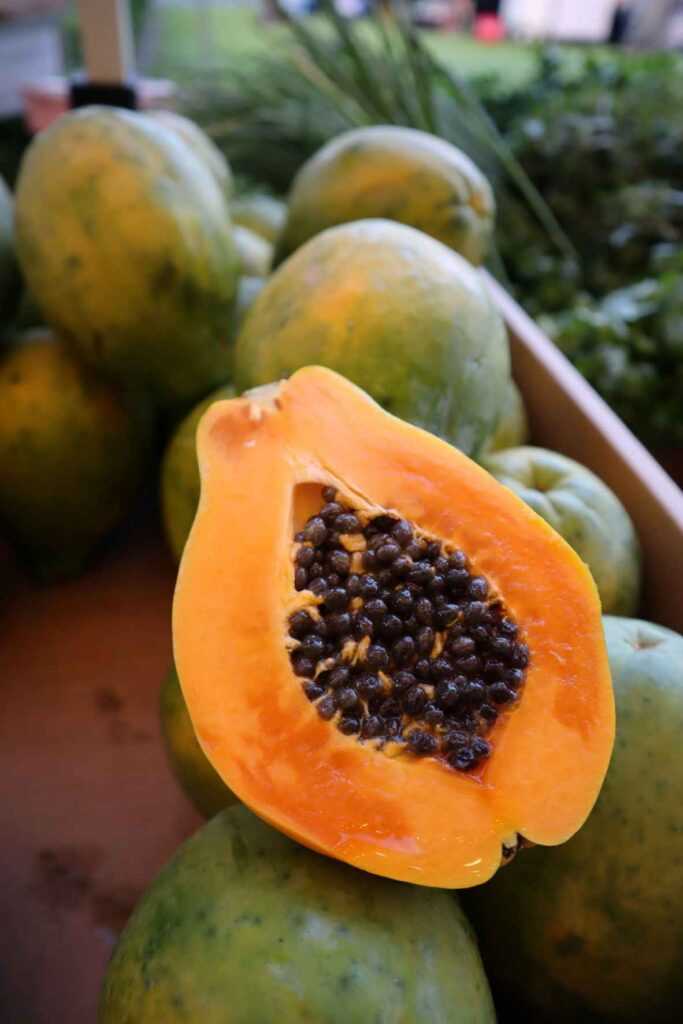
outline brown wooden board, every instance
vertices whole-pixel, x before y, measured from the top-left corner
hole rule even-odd
[[[157,704],[160,683],[170,663],[170,613],[174,568],[161,540],[155,517],[151,514],[79,580],[43,589],[29,584],[8,559],[0,562],[0,693],[0,867],[0,1024],[94,1024],[101,976],[116,937],[137,897],[176,847],[200,822],[172,780],[160,741]],[[527,317],[496,285],[491,286],[510,327],[514,372],[528,403],[535,443],[558,449],[590,466],[620,494],[637,523],[645,551],[647,595],[643,606],[647,616],[683,631],[683,494]]]

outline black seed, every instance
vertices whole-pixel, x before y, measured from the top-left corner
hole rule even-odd
[[[489,697],[494,703],[499,705],[508,703],[514,700],[516,695],[514,691],[508,687],[503,681],[492,684],[488,689],[488,693]]]
[[[338,574],[334,573],[329,573],[326,578],[329,588],[337,588],[341,583],[341,579]]]
[[[471,745],[471,749],[473,754],[478,761],[489,756],[491,752],[490,744],[485,740],[479,737],[475,737]]]
[[[436,680],[453,676],[453,666],[449,659],[441,656],[431,662],[431,675]]]
[[[437,608],[435,615],[435,623],[438,629],[445,629],[450,626],[458,615],[460,608],[456,605],[447,603]]]
[[[479,680],[471,680],[463,687],[462,691],[463,697],[471,707],[478,707],[482,705],[486,699],[487,695],[485,685]]]
[[[391,718],[386,720],[385,726],[387,739],[392,739],[398,737],[401,731],[401,722],[399,718]]]
[[[387,514],[380,514],[373,519],[372,522],[373,526],[378,530],[385,533],[393,530],[398,521],[394,516]]]
[[[370,674],[364,674],[357,679],[356,686],[358,693],[365,699],[369,701],[384,694],[384,688],[382,683],[377,676]]]
[[[498,659],[492,658],[487,658],[484,664],[483,671],[484,676],[491,682],[503,677],[506,667],[503,662]]]
[[[329,555],[328,563],[331,569],[340,576],[346,576],[350,567],[350,557],[348,553],[341,550],[335,550]]]
[[[434,594],[444,592],[446,585],[445,580],[443,576],[437,574],[431,579],[427,585],[427,588],[430,594]]]
[[[388,590],[389,592],[394,583],[393,573],[391,569],[384,569],[379,572],[377,576],[378,581],[382,587]]]
[[[468,560],[464,553],[460,550],[456,550],[449,555],[448,561],[450,569],[460,569],[467,568],[468,564]]]
[[[363,738],[372,738],[377,736],[383,731],[383,724],[381,718],[376,715],[371,715],[364,718],[361,725],[361,734]]]
[[[395,591],[391,597],[391,605],[393,610],[403,617],[410,615],[413,612],[414,602],[413,596],[410,590],[406,588],[402,588]]]
[[[428,725],[436,726],[440,725],[444,722],[445,718],[444,712],[435,705],[431,703],[425,705],[422,717]]]
[[[343,687],[336,692],[335,699],[337,707],[344,710],[349,710],[357,705],[358,701],[358,694],[352,687]]]
[[[370,550],[365,550],[362,555],[362,559],[363,565],[365,569],[375,569],[377,566],[377,560],[375,552]]]
[[[352,621],[351,615],[346,612],[331,614],[327,619],[328,631],[331,636],[340,636],[345,637],[349,635],[351,631]]]
[[[428,732],[419,729],[415,729],[411,731],[406,740],[407,746],[412,753],[422,756],[426,756],[435,753],[437,746],[437,741],[435,737]]]
[[[326,547],[329,549],[338,549],[340,542],[340,535],[335,531],[328,531],[328,535],[326,541]]]
[[[414,639],[410,636],[404,636],[395,642],[391,650],[392,657],[397,665],[403,665],[407,663],[413,658],[415,651],[415,644]]]
[[[403,706],[406,713],[414,716],[419,715],[424,708],[427,702],[427,697],[424,690],[421,686],[417,685],[410,688],[405,694],[403,698]]]
[[[423,586],[429,582],[434,575],[434,568],[429,562],[422,560],[417,562],[406,576],[407,581],[418,586]]]
[[[308,583],[308,574],[306,569],[300,567],[295,570],[294,578],[295,588],[298,591],[305,589]]]
[[[367,650],[365,660],[369,667],[378,670],[382,670],[389,666],[389,656],[385,647],[378,644],[371,644]]]
[[[321,596],[327,591],[327,582],[323,577],[312,580],[309,586],[310,591],[316,596]]]
[[[312,659],[303,655],[299,655],[295,653],[292,657],[292,664],[294,672],[297,676],[306,677],[310,677],[314,675],[316,662]]]
[[[312,580],[323,576],[323,567],[319,562],[315,562],[307,571],[309,580]]]
[[[454,666],[457,672],[467,675],[473,675],[479,673],[481,670],[481,663],[479,658],[475,655],[471,655],[457,658],[454,662]]]
[[[420,624],[428,626],[432,624],[433,616],[433,606],[431,601],[426,597],[420,597],[415,605],[415,617]]]
[[[313,624],[312,630],[316,635],[324,639],[328,637],[328,624],[327,620],[321,618]]]
[[[300,543],[304,542],[306,538],[304,531],[298,531],[294,536],[295,542]]]
[[[312,630],[314,622],[311,616],[305,610],[299,610],[292,614],[289,621],[289,632],[291,636],[298,638],[302,637]]]
[[[404,547],[412,541],[413,535],[413,529],[409,522],[405,520],[400,520],[392,527],[392,538],[402,547]]]
[[[422,658],[417,661],[413,670],[417,677],[423,679],[429,679],[431,675],[431,662],[426,658]]]
[[[403,619],[403,628],[404,634],[409,634],[414,636],[418,629],[419,629],[419,625],[416,620],[414,615],[410,615]]]
[[[360,528],[360,523],[356,515],[352,513],[342,513],[335,518],[333,524],[335,530],[341,534],[348,534],[358,532]]]
[[[397,701],[391,697],[382,702],[378,710],[381,717],[385,719],[399,718],[401,714],[401,709]]]
[[[418,653],[422,655],[429,655],[433,647],[435,634],[433,629],[428,626],[423,626],[418,632],[416,638]]]
[[[487,597],[489,589],[488,584],[485,578],[474,576],[470,581],[468,589],[468,594],[473,600],[482,601]]]
[[[448,761],[450,765],[458,770],[464,771],[472,767],[475,761],[475,756],[470,748],[465,747],[448,756]]]
[[[524,671],[518,668],[514,668],[512,669],[507,669],[504,674],[504,679],[508,686],[516,690],[522,683],[524,678]]]
[[[445,749],[453,751],[461,749],[469,744],[469,737],[467,733],[460,729],[451,729],[444,735],[443,742]]]
[[[335,500],[337,496],[337,492],[335,488],[328,485],[323,488],[322,493],[323,500],[326,502],[330,502]]]
[[[455,593],[464,593],[470,581],[470,576],[466,569],[449,569],[446,575],[446,583],[450,590]]]
[[[436,573],[440,575],[445,576],[449,569],[449,563],[448,558],[442,554],[434,560],[434,566]]]
[[[500,632],[509,637],[514,639],[517,635],[518,631],[518,627],[513,621],[505,617],[498,623],[498,628]]]
[[[353,630],[355,637],[359,640],[366,636],[371,636],[373,632],[374,628],[372,620],[368,616],[361,614],[357,614],[353,620]]]
[[[488,704],[483,704],[479,710],[480,717],[491,724],[498,718],[498,712],[495,708]]]
[[[317,659],[321,657],[324,647],[324,642],[322,638],[314,634],[310,634],[303,639],[299,648],[297,649],[297,653],[301,653],[305,657]]]
[[[331,642],[326,642],[323,653],[325,658],[332,656],[335,652],[335,645]]]
[[[332,718],[336,711],[336,707],[334,699],[332,696],[325,696],[318,702],[316,706],[318,713],[323,720],[328,720]]]
[[[488,627],[483,625],[472,626],[470,630],[470,635],[481,648],[487,649],[491,641],[492,635]]]
[[[460,696],[460,691],[458,686],[453,679],[443,681],[438,684],[436,694],[437,702],[442,708],[447,710],[453,708],[458,703]]]
[[[464,608],[464,615],[465,621],[469,624],[476,625],[485,620],[487,609],[485,603],[478,601],[473,601]]]
[[[343,716],[337,724],[337,728],[345,735],[353,735],[359,732],[360,726],[360,722],[358,718],[354,716]]]
[[[405,548],[405,553],[415,561],[421,559],[425,551],[426,545],[422,540],[414,539],[409,542]]]
[[[441,554],[442,549],[440,541],[430,541],[427,545],[424,557],[433,563]]]
[[[401,619],[392,614],[387,614],[380,622],[378,628],[378,632],[383,636],[389,639],[394,639],[401,635],[403,627]]]
[[[529,650],[526,644],[515,644],[510,660],[513,666],[520,668],[524,668],[528,665],[529,659]]]
[[[304,532],[307,540],[316,546],[322,544],[325,540],[328,532],[325,523],[321,517],[315,516],[310,519],[306,525]]]
[[[338,666],[331,671],[328,678],[328,682],[331,687],[336,689],[345,686],[349,680],[351,674],[349,668],[345,666]]]
[[[358,575],[354,574],[349,576],[346,582],[346,589],[349,596],[352,597],[359,596],[361,592],[361,579]]]
[[[394,542],[390,541],[381,545],[377,550],[377,557],[380,563],[387,564],[393,562],[400,553],[399,545]]]
[[[396,578],[403,578],[412,568],[414,563],[410,557],[406,555],[401,554],[396,558],[395,558],[391,566],[391,573]]]
[[[404,692],[416,685],[416,678],[413,673],[403,670],[396,673],[393,678],[394,692],[399,694]]]
[[[507,660],[511,656],[513,649],[513,642],[507,637],[498,635],[492,637],[489,643],[490,650],[499,658]]]
[[[325,691],[323,687],[312,681],[304,684],[303,687],[304,692],[310,701],[313,701],[322,696]]]
[[[363,608],[365,615],[373,621],[377,622],[385,616],[388,610],[385,602],[378,598],[373,598],[373,599],[366,601]]]
[[[380,589],[379,583],[377,581],[373,576],[367,575],[360,576],[360,595],[366,600],[368,600],[378,596]]]
[[[475,642],[470,636],[464,635],[453,637],[448,644],[449,650],[454,656],[465,656],[471,654],[475,651]]]
[[[310,567],[313,563],[315,559],[315,552],[313,548],[309,546],[303,546],[297,551],[296,558],[296,565],[305,569]]]
[[[326,608],[332,611],[342,611],[346,609],[348,602],[348,595],[344,588],[336,587],[331,589],[326,593],[324,603]]]
[[[337,502],[333,501],[325,504],[322,508],[319,514],[322,519],[328,524],[334,521],[338,515],[342,514],[344,510],[342,506]]]

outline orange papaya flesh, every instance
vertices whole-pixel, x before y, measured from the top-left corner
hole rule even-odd
[[[486,881],[522,841],[552,845],[570,838],[590,812],[605,774],[613,742],[614,706],[595,586],[585,566],[563,540],[523,502],[455,448],[386,413],[355,386],[329,370],[309,366],[287,381],[210,407],[197,431],[202,490],[197,515],[181,561],[174,602],[174,649],[181,684],[198,739],[222,780],[258,815],[307,846],[380,875],[430,886],[460,888]],[[303,547],[315,548],[316,520],[332,500],[359,522],[359,529],[333,539],[336,552],[364,544],[379,530],[407,521],[415,541],[435,545],[432,557],[449,558],[464,552],[470,580],[485,580],[489,638],[475,634],[475,669],[463,673],[448,647],[456,630],[472,639],[472,589],[446,603],[457,606],[427,659],[432,671],[439,655],[449,661],[456,689],[480,682],[489,695],[490,642],[502,620],[515,625],[512,648],[529,650],[512,699],[503,702],[492,725],[464,712],[434,726],[402,704],[397,732],[385,722],[378,735],[367,736],[362,725],[374,709],[363,697],[357,673],[367,673],[369,645],[353,636],[327,638],[328,648],[309,643],[315,679],[300,672],[302,655],[296,622],[304,609],[315,620],[340,613],[341,599],[328,608],[325,586],[297,576]],[[325,659],[333,648],[337,667],[350,668],[357,697],[358,730],[342,725],[349,711],[337,704],[330,718],[325,701],[338,700]],[[388,696],[402,702],[395,685],[397,662],[390,644],[390,661],[378,675]],[[379,577],[382,568],[356,573],[357,557],[344,578],[350,613],[358,618],[368,609],[351,605],[349,577]],[[417,680],[429,704],[440,710],[439,680]],[[457,764],[457,749],[472,749],[475,738],[489,749],[466,764]],[[443,737],[454,723],[464,736],[454,750]],[[409,740],[416,729],[433,738],[424,750]],[[388,607],[403,584],[385,584]],[[401,669],[415,673],[418,653],[414,650]]]

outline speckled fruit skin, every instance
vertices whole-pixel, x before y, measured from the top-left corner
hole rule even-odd
[[[37,331],[16,342],[0,356],[0,518],[39,576],[50,578],[77,574],[95,545],[113,529],[128,512],[147,472],[152,452],[153,421],[143,402],[126,398],[117,388],[98,379],[75,359],[66,346],[47,331]]]
[[[265,277],[269,272],[273,253],[271,244],[259,235],[247,227],[236,225],[233,229],[233,235],[242,271],[244,275]]]
[[[504,325],[476,271],[463,258],[420,231],[386,220],[365,220],[329,229],[305,244],[270,277],[246,319],[237,340],[234,377],[241,390],[283,378],[301,367],[318,364],[337,371],[361,387],[390,412],[444,437],[472,456],[477,454],[497,424],[509,377],[509,350]]]
[[[598,588],[604,614],[632,615],[639,606],[641,579],[641,563],[639,542],[631,519],[616,495],[591,471],[568,457],[538,447],[526,446],[497,452],[482,458],[482,465],[502,483],[513,490],[554,528],[574,549],[589,567]]]
[[[430,134],[404,127],[386,125],[356,129],[339,135],[310,158],[297,174],[289,197],[287,222],[280,236],[276,252],[276,262],[280,262],[311,237],[334,225],[367,218],[384,218],[410,225],[430,235],[461,254],[472,263],[479,264],[485,260],[493,233],[495,204],[491,186],[476,165],[461,151],[449,143]]]
[[[231,214],[234,223],[248,228],[269,242],[274,243],[284,226],[287,215],[287,207],[285,203],[274,197],[264,194],[257,193],[240,197],[232,201],[230,206]]]
[[[180,687],[176,671],[173,666],[165,677],[160,694],[160,713],[162,733],[172,770],[182,789],[200,814],[206,818],[210,818],[223,809],[236,801],[236,797],[222,781],[205,756],[197,740]]]
[[[21,283],[14,248],[13,207],[12,195],[4,181],[0,176],[0,336],[4,333],[16,310],[21,296]]]
[[[206,165],[176,134],[145,115],[111,108],[87,107],[60,117],[33,141],[22,162],[16,193],[16,233],[19,259],[28,284],[46,318],[90,365],[111,378],[148,388],[161,406],[174,409],[185,407],[228,379],[232,356],[228,328],[239,269],[225,197]]]
[[[107,971],[98,1024],[343,1024],[494,1024],[495,1015],[473,935],[455,899],[450,895],[375,878],[308,851],[267,826],[238,805],[221,813],[183,846],[146,893],[123,934]]]
[[[147,116],[151,117],[163,126],[173,132],[198,156],[202,159],[213,175],[222,191],[228,198],[232,197],[234,186],[232,172],[227,160],[222,152],[209,136],[192,120],[172,110],[160,109],[146,112]]]
[[[527,444],[530,435],[528,419],[523,397],[515,382],[511,379],[507,386],[505,399],[497,427],[485,445],[485,453],[487,454]]]
[[[162,459],[160,478],[160,490],[161,512],[165,535],[175,559],[179,562],[196,512],[200,494],[200,480],[195,441],[196,430],[203,413],[214,401],[234,397],[235,392],[232,387],[226,386],[216,390],[195,406],[176,428],[167,446]]]
[[[468,909],[472,912],[492,980],[534,1008],[532,1014],[514,1018],[525,1020],[651,1024],[679,1021],[683,996],[683,750],[683,638],[668,629],[637,620],[605,616],[604,625],[617,705],[617,737],[612,761],[601,795],[587,824],[564,847],[526,850],[490,882],[468,894]],[[514,935],[514,941],[501,942],[505,935]]]

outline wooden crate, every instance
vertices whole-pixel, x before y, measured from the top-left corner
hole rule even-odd
[[[162,543],[152,511],[100,563],[79,580],[51,588],[33,588],[7,562],[2,607],[0,750],[0,795],[2,878],[0,945],[0,1020],[20,1024],[93,1024],[101,976],[119,930],[142,890],[181,840],[200,823],[170,777],[160,741],[157,708],[159,686],[170,660],[170,610],[175,569]],[[535,442],[563,451],[590,466],[620,495],[637,524],[644,547],[646,575],[645,607],[649,617],[683,631],[683,495],[627,430],[512,300],[493,283],[494,294],[510,328],[515,376],[527,401]]]

